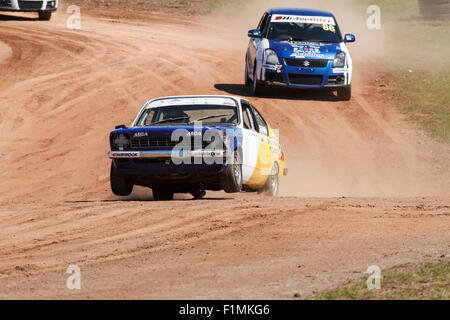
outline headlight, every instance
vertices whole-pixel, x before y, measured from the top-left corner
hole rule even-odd
[[[336,56],[333,63],[333,67],[344,67],[345,65],[345,58],[346,56],[344,52],[339,52]]]
[[[121,133],[120,134],[116,134],[113,138],[113,145],[118,148],[123,148],[128,147],[130,143],[129,139],[125,134]]]
[[[276,65],[280,64],[279,61],[277,53],[272,49],[266,49],[265,51],[265,55],[264,64],[269,64]]]

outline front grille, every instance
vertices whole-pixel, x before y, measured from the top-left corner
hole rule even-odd
[[[162,138],[160,139],[131,139],[131,148],[138,149],[155,149],[166,148],[171,149],[181,142],[175,141],[173,141],[169,138]],[[201,148],[204,149],[212,142],[205,141],[201,141]],[[198,147],[194,145],[194,140],[192,140],[191,145],[191,150],[199,149],[198,148]]]
[[[323,76],[321,75],[313,75],[293,74],[289,74],[289,78],[291,83],[293,84],[302,85],[321,85],[322,83]]]
[[[18,1],[20,10],[21,9],[30,10],[38,10],[42,8],[43,2],[44,1]]]
[[[164,139],[132,139],[131,142],[131,147],[134,148],[140,148],[159,147],[173,147],[179,143],[177,141],[173,141],[172,142],[170,138],[166,138]]]
[[[289,66],[304,67],[319,68],[323,68],[327,66],[328,62],[328,60],[322,59],[303,59],[289,58],[285,58],[285,64]],[[305,66],[305,64],[306,60],[307,62]]]

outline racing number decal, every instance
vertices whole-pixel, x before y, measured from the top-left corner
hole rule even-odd
[[[335,33],[336,31],[335,27],[333,25],[329,25],[323,24],[323,29],[326,31],[330,31]]]

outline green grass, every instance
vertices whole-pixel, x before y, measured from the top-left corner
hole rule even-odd
[[[411,300],[409,299],[437,300],[450,299],[450,262],[438,262],[436,263],[406,264],[394,267],[386,270],[382,270],[381,289],[367,289],[367,277],[356,280],[349,281],[335,288],[307,298],[313,300],[365,300],[372,299],[381,300],[385,299],[390,300]]]
[[[438,140],[443,142],[450,143],[450,45],[449,37],[450,29],[450,21],[435,21],[422,19],[419,14],[418,1],[406,0],[363,0],[357,2],[361,9],[370,4],[376,4],[380,6],[382,14],[382,29],[387,38],[387,44],[379,54],[376,60],[383,62],[378,66],[380,70],[386,70],[387,95],[391,103],[412,122]]]
[[[405,115],[407,119],[416,123],[418,127],[430,133],[432,137],[440,141],[450,142],[450,71],[434,71],[410,72],[404,69],[399,69],[387,80],[390,90],[387,94],[391,102]]]

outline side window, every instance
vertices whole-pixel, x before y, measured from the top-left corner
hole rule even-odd
[[[264,23],[262,27],[261,34],[263,38],[266,37],[267,37],[267,31],[270,25],[271,15],[267,15]]]
[[[254,130],[255,132],[255,127],[253,119],[251,110],[250,109],[250,105],[245,102],[246,101],[241,101],[243,117],[243,124],[245,129]]]
[[[262,33],[265,27],[267,21],[268,15],[266,11],[262,17],[258,25],[258,28],[257,29]]]
[[[245,125],[247,129],[254,130],[255,132],[255,128],[254,126],[252,117],[251,112],[249,108],[246,108],[244,112]]]
[[[268,135],[268,127],[265,121],[258,111],[254,108],[252,107],[253,114],[254,114],[257,126],[258,132],[265,135]]]

